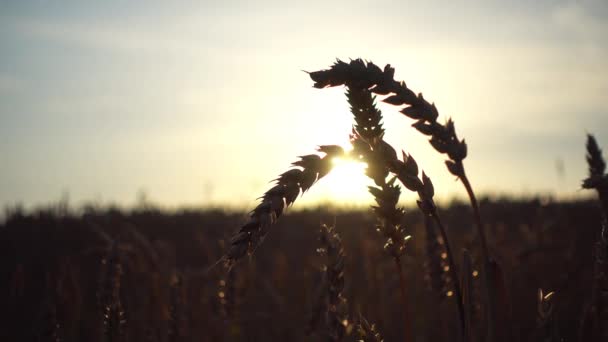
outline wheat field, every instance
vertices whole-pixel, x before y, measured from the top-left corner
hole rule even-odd
[[[89,207],[76,210],[60,206],[33,212],[11,209],[0,229],[0,250],[4,251],[0,276],[4,307],[0,332],[5,341],[494,341],[608,341],[608,176],[601,148],[592,135],[581,141],[581,159],[586,156],[589,172],[581,187],[597,194],[598,200],[558,201],[543,197],[523,199],[478,198],[464,167],[469,145],[456,133],[455,120],[443,119],[435,104],[394,78],[395,70],[390,64],[382,68],[369,61],[354,59],[347,62],[339,60],[326,69],[307,73],[316,88],[343,87],[353,119],[349,150],[337,145],[319,145],[315,153],[298,157],[288,170],[280,174],[248,215],[220,210],[167,212],[151,207],[128,210]],[[326,208],[298,211],[298,199],[331,171],[336,157],[366,163],[365,175],[374,183],[367,189],[376,203],[368,210],[353,211]],[[446,172],[460,181],[468,202],[455,202],[443,207],[436,204],[434,183],[412,155],[384,140],[385,130],[400,130],[407,134],[420,134],[445,160]],[[412,120],[411,127],[386,127],[378,101],[391,105],[391,110]],[[417,202],[404,204],[399,200],[404,191],[416,193]]]

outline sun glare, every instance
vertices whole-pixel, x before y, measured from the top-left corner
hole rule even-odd
[[[332,160],[334,166],[331,172],[325,177],[324,182],[326,185],[326,197],[333,202],[338,202],[335,204],[345,204],[347,205],[368,203],[371,199],[367,188],[370,184],[370,180],[365,174],[366,164],[361,162],[349,159],[336,158]]]

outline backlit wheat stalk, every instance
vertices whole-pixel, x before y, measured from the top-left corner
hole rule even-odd
[[[596,339],[608,340],[608,232],[608,174],[605,174],[606,164],[602,152],[595,139],[592,135],[588,135],[586,146],[587,154],[586,156],[588,167],[589,176],[582,183],[583,188],[596,190],[603,209],[602,218],[597,242],[595,243],[593,257],[593,278],[591,296],[591,304],[587,323],[591,331],[584,332],[591,335]]]
[[[347,96],[357,124],[351,137],[351,142],[353,146],[353,153],[368,165],[366,173],[380,188],[370,187],[370,192],[374,195],[379,206],[374,208],[377,215],[385,222],[390,223],[387,228],[380,227],[380,231],[388,231],[386,247],[397,249],[392,252],[401,277],[400,257],[404,249],[404,243],[410,238],[404,235],[399,221],[403,214],[402,210],[394,209],[399,198],[399,188],[394,186],[392,181],[386,184],[385,180],[390,172],[408,189],[418,194],[418,206],[424,215],[433,218],[438,226],[445,244],[449,271],[453,279],[459,279],[445,228],[440,220],[434,200],[434,187],[429,177],[423,171],[420,178],[417,164],[412,156],[402,152],[403,161],[399,159],[394,148],[383,140],[382,117],[380,110],[376,108],[373,97],[370,90],[364,88],[348,87]],[[462,299],[459,284],[454,282],[454,292],[458,305],[462,334],[464,334],[464,313]],[[402,286],[402,296],[405,302],[405,291]],[[406,282],[402,278],[401,285]],[[386,197],[392,201],[386,201]],[[406,319],[408,325],[410,319]]]

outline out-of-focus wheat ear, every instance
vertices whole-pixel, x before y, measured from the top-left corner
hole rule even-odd
[[[33,321],[32,333],[34,332],[35,341],[47,341],[58,342],[63,341],[61,331],[62,325],[60,324],[57,309],[57,290],[54,285],[53,278],[50,272],[48,270],[45,275],[45,294],[38,313]]]
[[[182,340],[183,336],[182,332],[184,305],[183,277],[181,273],[177,271],[171,273],[170,282],[170,292],[169,315],[169,327],[168,336],[169,342],[177,342]]]
[[[369,322],[360,314],[356,325],[356,329],[358,336],[357,342],[383,342],[384,340],[382,337],[375,324]]]
[[[588,166],[588,178],[583,180],[582,187],[586,189],[595,189],[598,193],[603,210],[604,217],[608,217],[608,175],[605,174],[606,164],[602,154],[602,151],[598,145],[596,140],[592,134],[587,135],[586,150],[586,158]]]
[[[433,220],[431,216],[424,215],[425,229],[425,250],[427,258],[425,263],[426,279],[430,287],[440,300],[444,299],[447,295],[452,293],[452,279],[449,270],[449,264],[447,260],[447,255],[445,247],[445,243],[442,238],[438,233]]]
[[[224,257],[224,262],[231,266],[246,255],[253,252],[263,240],[268,230],[282,214],[285,208],[293,204],[299,195],[304,193],[317,181],[329,173],[333,166],[332,160],[337,157],[341,157],[345,154],[342,147],[335,145],[322,145],[317,150],[325,155],[321,156],[315,154],[300,156],[298,161],[291,164],[293,168],[280,175],[275,181],[275,185],[261,197],[261,203],[251,212],[248,220],[231,239],[229,248]]]
[[[544,293],[543,289],[539,289],[537,296],[537,320],[533,340],[537,341],[558,342],[564,341],[560,336],[560,335],[556,317],[555,302],[555,292]]]
[[[238,301],[237,294],[238,296],[237,285],[237,273],[235,267],[224,263],[225,272],[223,272],[223,277],[219,280],[217,296],[219,301],[221,313],[225,320],[229,320],[234,319],[237,313]]]
[[[345,336],[349,322],[347,312],[347,300],[343,297],[344,283],[344,274],[345,256],[340,237],[333,226],[322,224],[319,237],[320,247],[317,249],[318,253],[325,257],[325,262],[321,269],[322,271],[322,280],[316,300],[314,304],[313,313],[309,326],[309,331],[317,331],[323,338],[323,340],[333,342],[341,341]]]
[[[110,246],[107,254],[102,260],[102,264],[101,279],[98,291],[98,301],[102,316],[102,321],[105,341],[112,342],[121,340],[123,336],[123,332],[126,321],[125,314],[121,299],[121,282],[123,271],[122,252],[119,240],[113,240]]]

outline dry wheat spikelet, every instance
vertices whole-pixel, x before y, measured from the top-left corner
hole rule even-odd
[[[365,172],[367,176],[373,180],[376,186],[367,187],[369,191],[374,197],[377,205],[371,207],[378,220],[377,229],[386,239],[384,250],[394,257],[398,258],[402,256],[405,251],[405,246],[410,237],[406,232],[402,223],[405,209],[398,207],[401,191],[399,186],[395,184],[396,177],[387,182],[386,179],[389,175],[390,169],[388,164],[383,160],[396,158],[396,153],[390,145],[383,141],[384,131],[382,124],[382,114],[375,104],[375,99],[367,89],[347,88],[346,95],[355,119],[355,123],[351,137],[351,144],[354,148],[350,153],[355,159],[359,159],[367,164]]]
[[[595,189],[597,192],[604,212],[604,216],[608,218],[608,174],[605,174],[606,164],[602,154],[602,151],[593,135],[589,134],[587,136],[586,149],[587,153],[586,158],[588,166],[588,171],[589,175],[582,183],[582,187],[586,189]]]
[[[230,265],[242,258],[248,253],[252,253],[259,245],[270,228],[282,214],[285,209],[294,203],[298,196],[304,193],[316,182],[330,172],[333,158],[345,156],[342,146],[332,145],[321,145],[317,150],[325,155],[321,156],[314,154],[300,156],[298,161],[291,164],[293,168],[283,173],[275,180],[276,184],[261,197],[261,202],[250,214],[249,219],[231,239],[229,248],[223,259]]]
[[[365,62],[358,58],[347,63],[338,60],[328,69],[308,73],[314,82],[314,87],[321,88],[344,85],[350,88],[358,88],[367,89],[376,95],[392,95],[385,98],[383,102],[397,106],[405,105],[406,107],[400,110],[401,113],[417,121],[412,126],[423,134],[432,137],[429,141],[437,151],[448,156],[450,160],[446,161],[446,165],[451,173],[459,177],[465,174],[461,161],[467,157],[467,146],[464,140],[459,140],[456,134],[454,123],[450,118],[444,125],[437,122],[438,114],[436,106],[424,99],[421,93],[417,95],[402,82],[394,81],[394,75],[395,69],[388,65],[383,69],[370,62]]]

